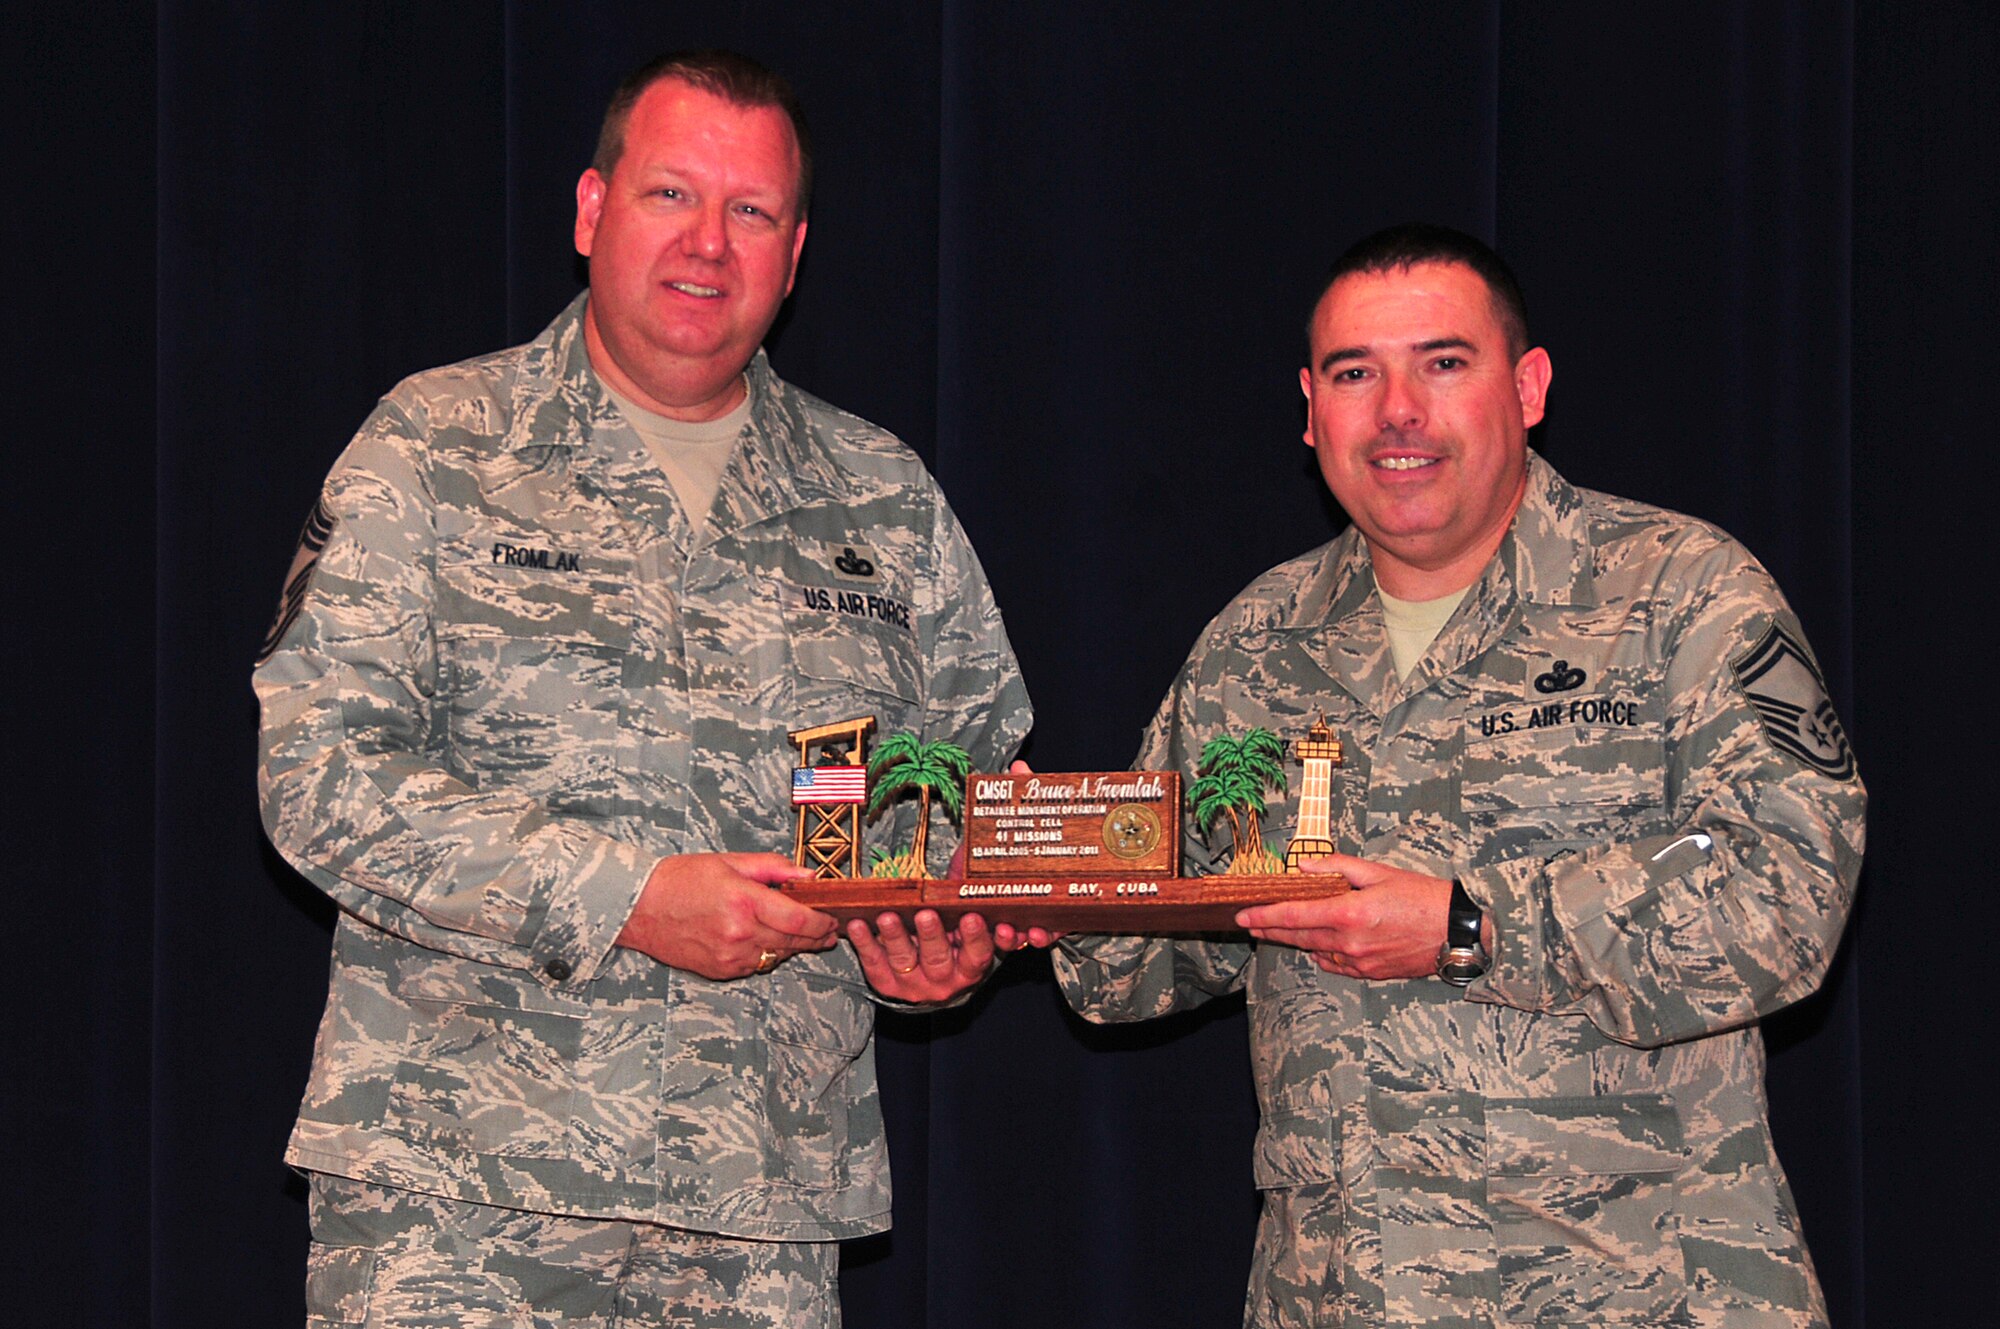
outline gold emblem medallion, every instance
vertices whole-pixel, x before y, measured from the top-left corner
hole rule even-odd
[[[1126,859],[1137,859],[1146,856],[1159,844],[1161,832],[1159,817],[1153,809],[1142,804],[1126,803],[1113,808],[1106,816],[1103,825],[1103,844],[1114,856]]]

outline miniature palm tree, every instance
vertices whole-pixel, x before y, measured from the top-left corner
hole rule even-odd
[[[1271,731],[1258,726],[1239,740],[1225,735],[1211,739],[1202,749],[1198,778],[1188,787],[1186,798],[1200,828],[1206,833],[1218,813],[1228,814],[1232,838],[1232,856],[1226,874],[1238,875],[1283,873],[1283,857],[1272,854],[1263,844],[1260,819],[1265,812],[1265,789],[1286,790],[1283,742]]]
[[[868,767],[873,785],[866,808],[871,819],[908,790],[916,789],[920,803],[912,846],[903,859],[892,856],[878,862],[878,868],[907,869],[899,875],[927,878],[926,855],[928,821],[933,792],[950,820],[956,822],[962,814],[964,782],[972,765],[968,752],[949,741],[922,742],[906,732],[888,736],[879,746]]]

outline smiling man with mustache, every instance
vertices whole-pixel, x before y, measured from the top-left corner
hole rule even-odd
[[[1766,1123],[1759,1017],[1808,995],[1826,974],[1851,902],[1862,854],[1864,787],[1798,622],[1769,576],[1738,543],[1699,520],[1571,486],[1526,445],[1552,382],[1550,355],[1530,342],[1518,283],[1484,243],[1446,228],[1410,225],[1369,236],[1337,260],[1311,314],[1305,439],[1353,527],[1333,542],[1262,576],[1210,623],[1148,731],[1136,768],[1194,770],[1210,740],[1260,727],[1346,756],[1310,819],[1296,783],[1267,824],[1326,825],[1332,840],[1294,841],[1308,868],[1344,873],[1351,893],[1244,910],[1250,941],[1065,938],[1055,963],[1068,1000],[1092,1020],[1143,1020],[1243,988],[1262,1118],[1253,1167],[1264,1201],[1244,1320],[1249,1326],[1569,1324],[1824,1326],[1825,1310]],[[1191,872],[1224,866],[1190,819],[1183,842]]]

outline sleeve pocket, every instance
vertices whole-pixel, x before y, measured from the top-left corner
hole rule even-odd
[[[334,1246],[314,1241],[308,1250],[305,1289],[307,1329],[331,1329],[335,1326],[357,1326],[366,1323],[371,1285],[377,1251],[367,1247]]]

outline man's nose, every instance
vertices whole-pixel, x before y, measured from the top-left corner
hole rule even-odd
[[[696,210],[683,234],[683,248],[690,254],[712,260],[720,260],[728,249],[728,237],[724,212],[722,206],[705,204]]]
[[[1407,429],[1421,426],[1425,418],[1425,408],[1420,390],[1409,376],[1392,372],[1384,375],[1383,389],[1378,400],[1378,427],[1382,429]]]

